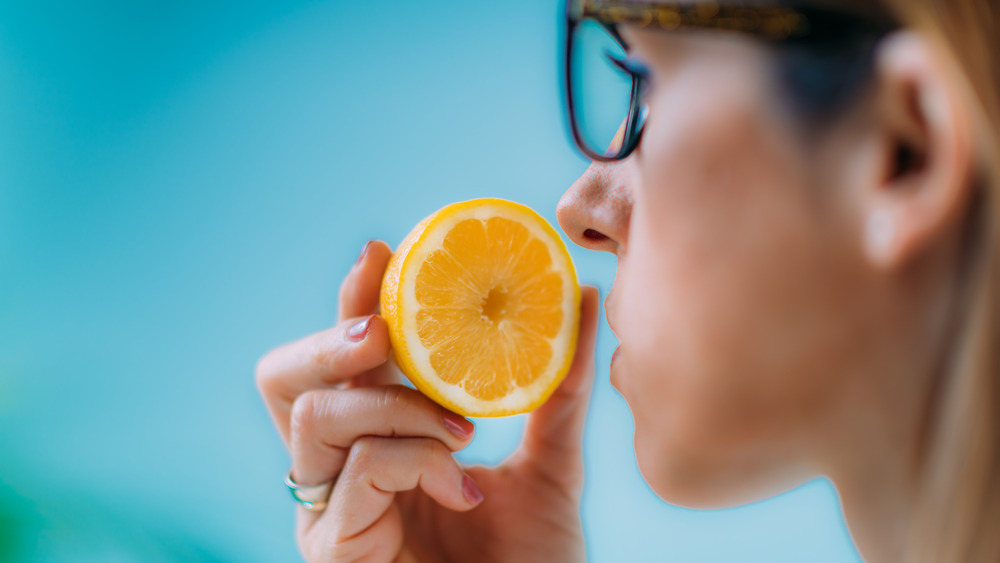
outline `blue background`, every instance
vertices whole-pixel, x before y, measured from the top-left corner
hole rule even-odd
[[[366,240],[377,236],[395,245],[418,220],[446,203],[485,195],[523,201],[554,221],[555,202],[587,164],[570,149],[563,127],[557,70],[557,5],[539,0],[422,2],[63,0],[2,0],[0,4],[0,561],[296,561],[292,503],[280,482],[289,461],[254,388],[253,364],[268,348],[329,326],[335,317],[337,286]],[[628,409],[606,380],[614,338],[603,324],[597,354],[599,370],[586,441],[588,483],[582,508],[592,561],[856,561],[832,486],[821,480],[772,500],[732,511],[696,512],[667,506],[648,491],[635,466]],[[479,421],[478,437],[461,458],[468,462],[497,462],[516,444],[523,420]],[[614,258],[572,249],[582,279],[607,291],[613,279]]]

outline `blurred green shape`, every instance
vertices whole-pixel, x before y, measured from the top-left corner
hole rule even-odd
[[[22,500],[10,494],[0,481],[0,562],[9,562],[20,561],[24,556],[24,541],[33,525],[33,516],[27,504]]]
[[[133,562],[152,563],[237,561],[237,557],[205,544],[205,538],[194,538],[192,532],[169,524],[174,519],[151,512],[141,505],[125,511],[107,506],[83,492],[60,492],[58,503],[41,499],[27,499],[0,479],[0,563],[32,563],[57,562],[61,563],[98,562]]]

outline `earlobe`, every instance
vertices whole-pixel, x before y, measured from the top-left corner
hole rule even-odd
[[[970,198],[973,163],[972,148],[973,136],[968,108],[960,94],[958,77],[952,74],[929,40],[913,32],[900,32],[886,39],[877,55],[877,74],[883,145],[883,173],[880,180],[867,190],[864,226],[865,254],[875,268],[892,270],[910,261],[950,233],[961,219]]]
[[[879,265],[886,265],[891,263],[894,255],[895,227],[895,220],[887,209],[877,209],[870,214],[866,223],[864,240],[865,240],[866,253],[872,262]]]

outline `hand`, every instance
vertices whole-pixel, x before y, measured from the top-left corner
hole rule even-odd
[[[528,417],[524,437],[516,451],[498,468],[460,467],[451,455],[472,441],[473,423],[437,405],[418,392],[399,384],[399,375],[388,361],[390,347],[385,321],[375,315],[381,278],[392,251],[384,242],[371,243],[341,285],[339,325],[272,351],[258,362],[257,383],[276,426],[292,456],[292,478],[301,485],[313,485],[336,480],[327,509],[321,513],[297,509],[297,541],[306,561],[518,561],[583,561],[585,557],[579,506],[583,484],[582,435],[593,379],[593,355],[599,300],[596,288],[584,287],[578,348],[570,373],[548,402]]]

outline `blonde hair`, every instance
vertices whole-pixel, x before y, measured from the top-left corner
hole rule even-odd
[[[965,302],[953,352],[931,406],[932,419],[928,421],[928,440],[923,451],[920,495],[913,533],[907,544],[906,561],[933,562],[1000,561],[1000,239],[1000,69],[1000,0],[885,0],[903,24],[936,42],[949,63],[953,64],[975,126],[977,156],[975,213],[967,216],[974,229],[969,240]]]

